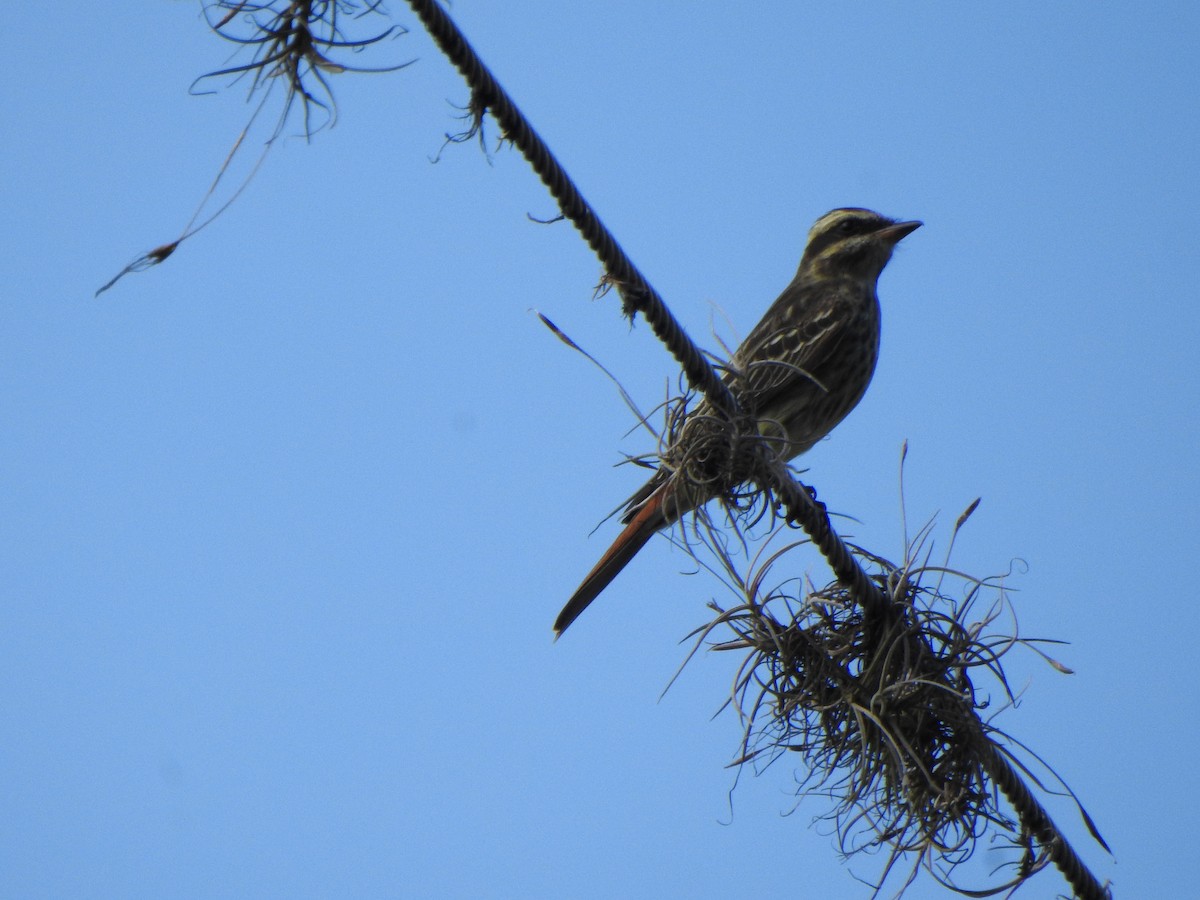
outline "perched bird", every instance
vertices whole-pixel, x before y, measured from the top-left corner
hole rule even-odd
[[[785,461],[805,452],[826,435],[857,405],[869,385],[878,357],[881,324],[876,282],[898,242],[923,224],[918,221],[897,221],[863,208],[841,208],[825,214],[813,225],[796,275],[735,352],[723,377],[744,411],[758,419],[759,432]],[[682,516],[735,485],[714,483],[700,485],[682,477],[672,460],[685,460],[700,438],[700,428],[688,428],[714,415],[704,402],[686,418],[657,473],[630,499],[622,520],[626,527],[564,606],[553,627],[557,638],[620,572],[656,532],[678,521]]]

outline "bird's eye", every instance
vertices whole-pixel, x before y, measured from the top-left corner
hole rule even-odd
[[[859,221],[852,219],[843,219],[837,226],[838,233],[842,235],[847,236],[857,233],[859,230]]]

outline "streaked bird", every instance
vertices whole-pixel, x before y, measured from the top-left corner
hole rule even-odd
[[[812,228],[796,275],[733,355],[724,378],[744,411],[758,419],[759,432],[785,460],[804,453],[831,431],[857,405],[870,383],[878,356],[881,325],[876,283],[898,242],[923,224],[917,221],[897,221],[863,208],[840,208],[823,215]],[[704,452],[693,445],[703,440],[702,429],[693,426],[713,417],[713,411],[702,402],[676,432],[676,442],[664,453],[664,463],[629,502],[622,519],[625,528],[564,606],[553,626],[557,638],[609,584],[656,532],[675,523],[685,514],[737,485],[684,479],[676,462]]]

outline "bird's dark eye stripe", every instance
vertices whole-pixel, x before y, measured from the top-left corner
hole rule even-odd
[[[832,244],[854,235],[867,233],[873,229],[873,223],[854,217],[856,218],[844,218],[833,224],[823,232],[816,235],[811,239],[808,250],[811,255],[815,256]]]
[[[842,236],[871,233],[884,225],[880,217],[870,216],[847,216],[839,221],[831,230]]]
[[[805,254],[810,258],[816,258],[830,246],[840,241],[852,236],[872,233],[888,225],[892,221],[878,215],[864,211],[860,214],[849,213],[830,223],[819,233],[812,236]]]

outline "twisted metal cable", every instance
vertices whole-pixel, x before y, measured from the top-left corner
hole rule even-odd
[[[870,614],[881,616],[887,614],[891,604],[879,586],[872,580],[844,542],[834,530],[824,505],[819,503],[808,490],[794,479],[783,462],[775,458],[765,467],[771,490],[783,505],[789,522],[799,525],[826,560],[838,581],[846,587],[859,605]]]
[[[980,742],[984,750],[982,762],[985,769],[1016,812],[1024,828],[1045,849],[1048,856],[1071,886],[1075,897],[1081,900],[1111,900],[1112,892],[1093,875],[1043,807],[1033,796],[1026,784],[993,741],[984,737]]]
[[[596,215],[562,167],[436,0],[407,0],[441,50],[465,78],[472,92],[472,110],[490,110],[502,129],[504,138],[514,143],[556,200],[563,215],[573,223],[619,288],[627,316],[640,312],[679,363],[691,385],[703,394],[710,404],[732,418],[742,414],[733,395],[651,286]],[[791,476],[782,460],[764,459],[764,481],[784,507],[788,521],[800,525],[824,557],[837,578],[869,614],[889,615],[890,601],[881,589],[868,575],[833,528],[825,507]],[[983,766],[1006,797],[1029,833],[1040,843],[1081,900],[1106,900],[1112,894],[1093,876],[997,746],[980,732]]]
[[[690,384],[703,393],[713,406],[732,417],[740,413],[735,399],[662,300],[603,224],[542,140],[468,43],[458,28],[434,0],[409,0],[409,4],[443,52],[466,79],[472,91],[472,109],[490,110],[500,125],[505,139],[512,141],[528,161],[557,202],[563,215],[571,221],[600,260],[621,294],[627,315],[641,312],[654,332],[680,363]]]

